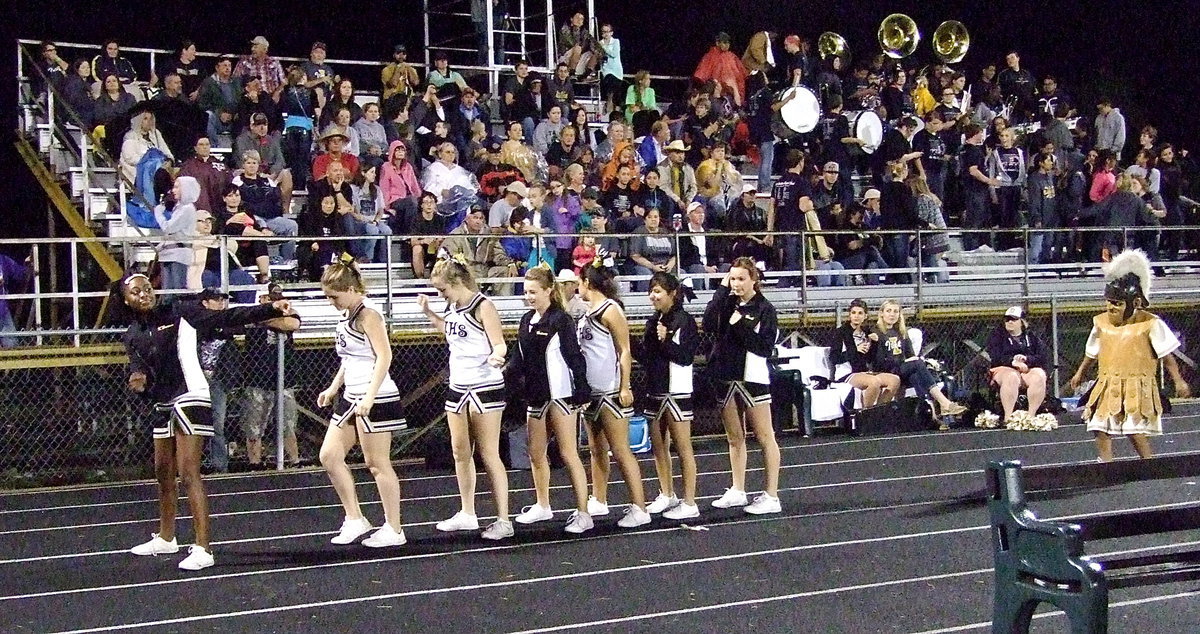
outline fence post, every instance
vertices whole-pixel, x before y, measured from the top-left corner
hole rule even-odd
[[[385,321],[390,322],[393,317],[393,260],[392,247],[393,249],[392,234],[384,236],[386,248],[385,263],[386,267],[385,284],[386,292],[385,315]]]
[[[285,383],[284,379],[285,365],[285,353],[287,333],[276,333],[276,360],[275,395],[276,451],[276,470],[284,470],[284,451],[284,397]]]
[[[1052,374],[1053,394],[1056,398],[1060,398],[1059,363],[1059,352],[1060,348],[1059,341],[1058,312],[1058,297],[1052,296],[1050,301],[1051,313],[1051,334],[1052,356],[1054,362],[1052,368]]]
[[[1030,249],[1030,238],[1028,225],[1023,228],[1023,236],[1025,255],[1022,269],[1023,275],[1022,295],[1025,297],[1030,297],[1030,260],[1031,256]]]
[[[916,231],[916,278],[915,282],[916,296],[916,308],[918,312],[922,309],[923,303],[923,265],[922,244],[921,229],[918,227]]]

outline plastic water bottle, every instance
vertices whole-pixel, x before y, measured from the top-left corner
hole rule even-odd
[[[682,214],[677,213],[672,216],[672,225],[673,229],[677,232],[682,229]]]

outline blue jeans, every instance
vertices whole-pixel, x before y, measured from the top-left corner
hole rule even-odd
[[[0,333],[13,332],[17,330],[10,310],[5,300],[0,300]],[[0,347],[5,348],[11,348],[21,345],[21,338],[17,337],[0,335]]]
[[[910,235],[906,234],[894,234],[885,236],[883,257],[888,264],[889,268],[908,268],[909,244]],[[910,283],[910,275],[906,273],[893,273],[888,275],[889,280],[893,283],[903,284]]]
[[[278,236],[294,237],[298,235],[298,221],[282,216],[265,220],[266,227]],[[296,259],[296,244],[295,240],[279,241],[280,257],[284,260],[288,261]]]
[[[904,361],[899,367],[899,375],[904,384],[914,389],[922,399],[930,399],[930,389],[937,385],[937,380],[923,360]]]
[[[243,269],[232,269],[228,272],[230,286],[252,285],[256,283],[255,279],[250,273]],[[245,304],[254,304],[256,299],[255,290],[237,290],[231,292],[231,298],[234,303]],[[207,287],[221,287],[221,281],[219,272],[205,269],[202,274],[202,286]]]
[[[775,238],[782,241],[781,247],[782,255],[782,267],[785,271],[792,272],[802,272],[802,267],[801,262],[802,246],[800,236],[796,235],[783,235]],[[791,276],[780,278],[779,287],[788,287],[796,285],[798,278]]]
[[[847,281],[847,277],[845,273],[836,275],[820,275],[816,276],[816,285],[819,287],[834,286],[845,286]],[[844,271],[845,268],[841,262],[834,260],[832,261],[818,261],[815,265],[816,271]]]
[[[219,135],[224,134],[233,136],[233,118],[228,123],[220,121],[220,114],[216,111],[208,111],[207,136],[214,147],[218,146],[217,140]]]
[[[187,277],[188,265],[177,262],[161,262],[161,286],[163,290],[174,289],[187,289]]]
[[[757,187],[760,192],[769,192],[772,185],[771,177],[773,172],[773,168],[775,148],[774,137],[761,143],[759,147],[761,161],[758,171],[758,176]]]
[[[879,275],[870,273],[869,270],[876,269],[883,269],[888,268],[888,264],[883,258],[876,247],[872,246],[868,246],[855,253],[845,257],[841,261],[844,269],[857,269],[868,270],[868,273],[863,274],[868,285],[875,285],[879,283]]]
[[[376,263],[387,261],[387,242],[379,237],[372,237],[362,239],[352,240],[350,244],[351,252],[357,257],[364,257]],[[392,228],[385,222],[355,222],[355,235],[366,236],[392,236]]]
[[[229,460],[228,449],[225,434],[225,421],[227,412],[228,398],[227,388],[217,378],[209,378],[210,395],[212,406],[212,418],[214,434],[207,442],[208,446],[209,464],[216,472],[227,472]],[[231,342],[226,345],[236,345]]]

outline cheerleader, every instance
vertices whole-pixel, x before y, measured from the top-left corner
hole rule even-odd
[[[477,530],[479,525],[474,505],[476,473],[471,444],[477,447],[491,482],[498,518],[482,532],[482,538],[496,540],[510,537],[515,533],[509,517],[507,475],[499,454],[501,420],[506,401],[503,372],[507,350],[498,313],[492,302],[479,291],[468,264],[463,259],[443,259],[436,262],[431,275],[431,284],[447,302],[446,314],[438,315],[428,305],[428,296],[418,296],[418,305],[435,327],[444,333],[450,350],[449,368],[450,373],[446,407],[462,509],[452,517],[437,524],[436,529],[447,532]]]
[[[591,265],[582,268],[579,293],[589,305],[589,310],[578,323],[579,340],[586,362],[587,378],[591,393],[591,402],[585,410],[593,481],[593,496],[588,501],[587,510],[592,517],[608,515],[607,484],[609,472],[609,450],[615,456],[629,490],[632,504],[618,523],[623,528],[636,527],[651,522],[651,516],[645,509],[644,494],[639,467],[629,444],[629,420],[632,415],[633,396],[630,388],[631,354],[627,321],[617,297],[617,288],[612,271],[606,267]]]
[[[151,281],[145,274],[135,273],[124,276],[113,285],[111,292],[116,305],[118,298],[132,313],[132,321],[124,337],[124,345],[130,360],[127,384],[130,390],[152,403],[159,417],[153,429],[154,465],[159,497],[159,530],[150,540],[131,549],[132,554],[146,556],[178,553],[175,525],[178,500],[177,475],[185,489],[193,520],[195,543],[189,547],[189,555],[177,565],[182,570],[199,570],[215,564],[210,545],[208,500],[199,468],[206,438],[214,436],[209,385],[202,367],[201,348],[219,330],[258,322],[282,330],[298,328],[298,322],[283,317],[294,314],[285,300],[256,306],[216,310],[196,301],[186,299],[168,304],[158,302]]]
[[[590,393],[587,383],[584,357],[577,340],[574,319],[565,311],[560,289],[550,269],[540,265],[531,269],[525,274],[524,299],[532,308],[521,320],[518,333],[518,345],[513,348],[506,371],[513,377],[523,377],[524,395],[527,405],[528,448],[537,500],[514,519],[517,523],[528,524],[551,519],[553,515],[549,500],[550,468],[547,458],[548,432],[554,432],[575,493],[576,508],[565,529],[569,533],[580,533],[593,528],[593,521],[587,511],[587,480],[577,448],[577,407],[589,401]]]
[[[669,519],[685,519],[700,515],[695,500],[697,469],[690,438],[690,426],[692,421],[693,359],[699,346],[698,331],[695,321],[682,307],[684,300],[695,297],[690,288],[682,285],[673,274],[658,271],[651,277],[649,298],[656,312],[646,322],[643,349],[647,378],[647,414],[652,416],[651,427],[656,471],[659,479],[660,493],[647,507],[649,514],[662,513]],[[683,502],[674,495],[671,460],[667,439],[674,442],[680,460],[683,477]]]
[[[744,506],[747,513],[755,514],[778,513],[782,509],[777,494],[780,465],[780,454],[771,420],[771,400],[767,359],[772,353],[777,334],[776,310],[760,292],[760,273],[752,259],[742,257],[736,259],[706,308],[703,320],[703,329],[714,336],[715,344],[709,359],[712,374],[726,385],[721,401],[722,417],[730,448],[732,486],[711,505],[718,508]],[[744,417],[762,447],[766,473],[766,491],[747,506],[745,476],[747,455]]]
[[[401,397],[397,386],[389,375],[392,353],[384,321],[379,311],[365,296],[365,288],[361,275],[352,262],[342,261],[327,266],[321,278],[322,290],[332,305],[344,314],[335,329],[335,348],[341,364],[329,387],[318,395],[317,407],[334,406],[333,414],[320,450],[320,458],[346,514],[340,532],[330,540],[335,544],[350,544],[373,528],[360,509],[353,476],[344,459],[357,442],[361,445],[365,463],[375,480],[384,512],[385,523],[361,544],[373,548],[399,546],[406,543],[400,516],[400,484],[391,462],[391,434],[407,426],[402,410]],[[343,384],[345,388],[341,399],[337,398]]]

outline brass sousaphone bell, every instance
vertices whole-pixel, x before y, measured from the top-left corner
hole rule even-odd
[[[934,32],[932,39],[932,46],[937,58],[948,64],[954,64],[963,60],[968,50],[970,43],[970,36],[964,24],[955,20],[949,20],[941,23]]]
[[[885,55],[894,59],[904,58],[915,52],[919,43],[921,36],[916,23],[911,17],[903,14],[896,13],[888,16],[883,20],[878,30],[878,40]]]
[[[827,31],[823,33],[818,37],[817,44],[818,51],[821,59],[826,59],[830,57],[841,57],[844,59],[848,54],[848,45],[845,39],[839,34]]]

